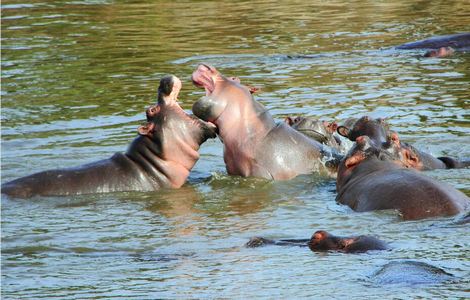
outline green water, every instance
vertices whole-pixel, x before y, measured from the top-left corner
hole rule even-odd
[[[183,80],[180,104],[189,111],[193,102],[204,94],[190,83],[191,73],[201,61],[214,65],[225,75],[240,77],[243,82],[262,88],[256,97],[279,121],[289,115],[304,115],[337,120],[365,115],[386,118],[402,139],[437,156],[470,157],[470,54],[461,54],[445,59],[418,59],[420,52],[396,51],[392,46],[440,34],[470,31],[468,1],[282,1],[153,1],[2,1],[1,144],[2,182],[45,169],[74,166],[109,157],[116,151],[124,151],[145,118],[144,109],[154,102],[159,79],[170,72]],[[128,298],[142,299],[267,298],[353,299],[468,298],[470,273],[468,225],[451,225],[452,219],[434,219],[403,223],[393,212],[356,213],[335,203],[335,182],[305,175],[287,182],[270,182],[226,176],[221,144],[216,139],[202,145],[201,157],[184,188],[150,193],[121,193],[26,200],[2,199],[2,266],[1,299],[39,299]],[[304,248],[269,247],[250,249],[242,247],[253,235],[271,238],[307,238],[319,228],[341,235],[371,234],[391,243],[392,251],[361,254],[313,253]],[[376,286],[370,276],[389,260],[416,259],[442,268],[459,278],[453,283],[418,286]],[[430,171],[427,175],[449,183],[470,195],[470,169]]]

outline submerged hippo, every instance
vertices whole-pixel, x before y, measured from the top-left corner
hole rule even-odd
[[[303,135],[282,122],[277,124],[267,109],[261,104],[253,99],[249,89],[237,81],[225,77],[217,71],[214,67],[206,65],[199,65],[192,75],[192,79],[195,85],[204,88],[207,95],[193,104],[193,113],[203,120],[214,123],[218,129],[218,133],[224,145],[224,159],[227,171],[229,175],[252,176],[277,180],[283,180],[290,179],[300,174],[308,174],[314,172],[331,175],[335,173],[337,163],[340,157],[335,151],[328,147]],[[325,161],[331,158],[333,162],[325,165]]]
[[[301,247],[308,246],[311,251],[329,251],[331,250],[349,253],[356,252],[365,252],[371,250],[386,250],[390,248],[386,243],[374,237],[364,235],[349,237],[341,237],[335,236],[325,231],[321,230],[315,232],[310,239],[284,239],[276,241],[267,239],[260,237],[253,237],[247,242],[246,247],[252,248],[267,245],[292,246],[299,246]]]
[[[5,183],[1,188],[1,193],[14,197],[26,198],[37,195],[46,196],[54,196],[123,191],[153,191],[162,188],[177,188],[183,185],[187,178],[191,169],[199,158],[198,150],[201,144],[208,139],[216,137],[215,126],[185,113],[176,101],[181,87],[181,82],[176,76],[167,76],[161,79],[158,91],[158,104],[147,109],[147,125],[138,128],[139,135],[130,145],[126,153],[116,153],[110,158],[73,168],[52,170],[40,172]]]
[[[394,261],[386,264],[373,274],[371,279],[378,284],[395,284],[406,285],[429,284],[435,284],[443,282],[455,280],[455,276],[442,269],[423,262],[415,261]]]
[[[407,50],[414,49],[438,49],[442,47],[451,47],[455,49],[466,50],[470,50],[470,31],[465,33],[452,34],[446,35],[442,35],[417,41],[407,43],[400,45],[395,48],[399,49]]]
[[[354,142],[358,136],[367,135],[375,146],[386,150],[392,154],[396,159],[401,161],[405,167],[413,168],[419,170],[447,169],[456,168],[465,168],[470,166],[470,160],[459,160],[449,157],[437,157],[417,149],[408,143],[400,141],[396,132],[390,130],[388,124],[381,118],[375,119],[365,116],[356,120],[352,125],[348,126],[344,125],[338,126],[337,131],[340,135]]]
[[[456,51],[470,51],[470,33],[458,33],[460,34],[455,34],[438,36],[418,41],[406,43],[396,47],[396,49],[402,50],[425,49],[430,50],[423,55],[426,57],[444,57],[452,55]]]
[[[430,178],[415,170],[405,168],[392,157],[389,153],[378,147],[366,136],[356,138],[356,144],[339,165],[337,180],[337,194],[336,201],[349,206],[354,210],[359,212],[376,210],[393,209],[398,210],[405,220],[419,219],[438,216],[450,216],[464,211],[470,207],[470,200],[466,195],[447,184]]]

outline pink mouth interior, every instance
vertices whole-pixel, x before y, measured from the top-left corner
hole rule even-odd
[[[213,92],[215,88],[215,84],[211,76],[211,69],[208,67],[204,65],[200,65],[197,69],[197,70],[193,72],[192,76],[192,80],[195,85],[200,87],[204,87],[206,91],[206,96],[208,96]]]

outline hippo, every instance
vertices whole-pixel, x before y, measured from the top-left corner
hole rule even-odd
[[[301,117],[299,116],[294,118],[290,117],[287,117],[284,119],[285,123],[292,127],[292,128],[317,141],[325,145],[329,146],[338,150],[340,150],[341,140],[335,135],[337,127],[337,125],[335,122],[321,121],[322,120],[306,117]]]
[[[363,252],[371,250],[386,250],[390,247],[384,242],[372,236],[368,236],[364,235],[349,237],[338,237],[331,234],[325,231],[316,231],[308,243],[309,248],[313,251],[319,251],[336,250],[346,252]]]
[[[413,285],[422,284],[434,284],[456,280],[455,276],[442,269],[424,262],[408,260],[403,261],[392,261],[383,266],[371,276],[372,281],[380,285],[387,284]]]
[[[319,230],[314,233],[310,239],[284,239],[276,241],[260,237],[254,237],[249,240],[245,246],[251,248],[267,245],[290,246],[298,246],[303,247],[308,246],[310,250],[314,252],[321,251],[338,251],[347,253],[360,252],[365,252],[371,250],[386,250],[390,248],[386,243],[374,237],[364,235],[348,237],[338,237],[323,230]]]
[[[304,117],[300,116],[294,117],[289,116],[284,119],[285,123],[306,136],[332,148],[342,155],[347,153],[352,145],[348,138],[342,136],[337,133],[337,129],[340,125],[347,128],[352,127],[357,120],[357,118],[350,118],[340,121],[323,121],[313,117]]]
[[[162,78],[158,90],[158,102],[146,110],[148,123],[138,128],[139,136],[133,140],[125,153],[116,153],[110,158],[72,168],[50,170],[37,173],[8,182],[2,185],[1,192],[11,197],[24,198],[35,196],[57,196],[126,191],[153,191],[163,188],[177,188],[182,186],[199,157],[198,149],[207,139],[216,137],[216,130],[215,126],[188,114],[177,104],[177,97],[181,88],[181,82],[177,77],[170,75]]]
[[[347,126],[343,125],[337,127],[337,132],[342,136],[347,138],[352,141],[355,141],[357,137],[364,135],[368,136],[375,145],[389,151],[396,159],[401,161],[405,167],[413,168],[421,171],[439,169],[444,169],[465,168],[470,166],[470,160],[467,159],[459,160],[449,157],[437,157],[417,149],[409,143],[400,141],[397,133],[390,130],[388,125],[384,119],[380,118],[374,119],[364,115],[351,125]]]
[[[337,133],[342,136],[347,138],[352,141],[355,141],[358,136],[367,135],[376,146],[380,147],[388,141],[389,131],[389,126],[384,119],[380,118],[374,119],[367,116],[364,116],[354,121],[349,123],[349,126],[343,125],[337,127]]]
[[[459,33],[457,34],[443,35],[430,38],[418,41],[406,43],[395,47],[396,49],[403,50],[425,49],[428,50],[423,56],[426,57],[447,57],[453,55],[455,51],[459,51],[464,52],[470,51],[470,33]]]
[[[412,42],[410,42],[397,46],[396,45],[396,49],[404,50],[423,49],[438,49],[444,47],[451,47],[462,51],[466,51],[470,50],[470,32],[464,32],[466,33],[461,33],[437,36],[430,38]]]
[[[285,180],[293,178],[301,174],[309,174],[315,172],[328,176],[334,176],[337,165],[341,157],[335,150],[309,138],[298,132],[283,122],[277,124],[267,109],[253,98],[252,94],[248,88],[235,80],[225,77],[212,66],[204,64],[198,66],[192,75],[193,84],[206,90],[206,95],[193,104],[192,110],[194,114],[203,120],[213,123],[217,126],[219,136],[224,145],[223,155],[228,175],[238,175],[244,177],[257,177],[275,180]]]
[[[405,168],[401,163],[396,161],[391,154],[376,146],[374,142],[367,136],[361,136],[356,139],[356,143],[339,165],[336,186],[337,191],[336,202],[346,204],[354,210],[360,212],[377,210],[392,209],[398,210],[404,220],[413,220],[441,216],[450,216],[466,211],[470,206],[470,200],[466,195],[447,184],[428,177],[414,169]]]

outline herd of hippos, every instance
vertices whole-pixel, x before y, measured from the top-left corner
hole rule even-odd
[[[461,168],[470,167],[470,160],[459,160],[448,157],[434,157],[400,140],[398,133],[390,130],[384,119],[374,119],[366,116],[344,120],[338,124],[307,117],[287,117],[284,122],[276,122],[267,109],[253,98],[256,88],[244,85],[235,77],[225,77],[211,65],[200,64],[192,75],[192,82],[198,87],[205,89],[206,95],[193,104],[192,110],[194,115],[187,114],[176,101],[181,87],[181,80],[171,75],[163,77],[158,88],[157,104],[149,107],[146,112],[147,124],[138,128],[139,136],[133,140],[125,153],[116,153],[110,158],[73,168],[43,171],[2,184],[1,193],[14,198],[29,198],[35,196],[60,196],[125,191],[153,191],[163,188],[177,188],[182,186],[199,157],[198,149],[207,139],[219,136],[224,148],[223,154],[228,174],[246,177],[252,176],[274,180],[287,180],[302,174],[317,174],[328,177],[336,177],[337,202],[346,205],[359,212],[389,209],[397,210],[405,221],[434,217],[455,215],[470,210],[470,198],[450,185],[426,176],[421,170]],[[259,237],[252,238],[245,246],[252,247],[269,244],[282,245],[308,246],[312,251],[335,250],[346,252],[358,252],[389,249],[387,244],[371,236],[337,237],[325,231],[316,231],[310,239],[275,241]],[[429,49],[424,56],[441,57],[450,55],[457,51],[470,51],[470,32],[438,37],[402,45],[396,49]],[[467,223],[470,219],[468,213],[458,222]]]

